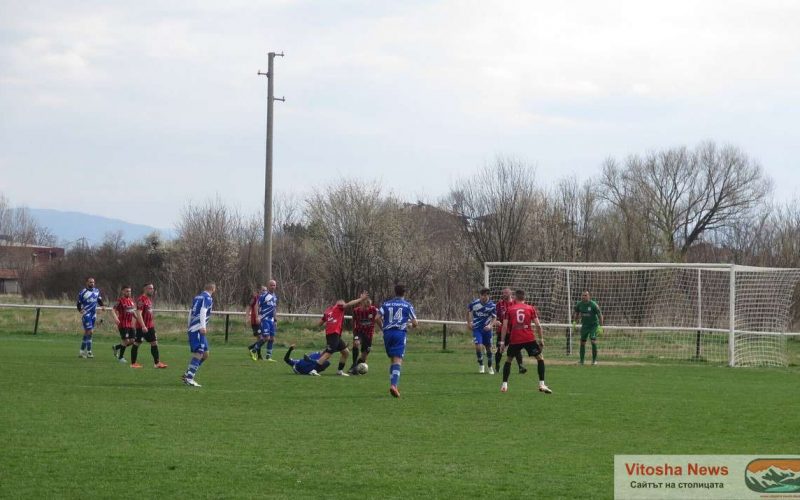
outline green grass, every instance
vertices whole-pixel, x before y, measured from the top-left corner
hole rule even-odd
[[[319,378],[294,375],[281,363],[252,363],[243,347],[249,338],[241,325],[226,346],[219,334],[213,335],[211,357],[197,375],[204,388],[191,390],[178,381],[190,355],[180,335],[165,335],[160,349],[168,370],[152,370],[149,349],[142,348],[143,370],[133,370],[112,360],[110,347],[115,337],[102,328],[95,341],[96,360],[77,359],[80,337],[75,333],[21,333],[30,327],[14,327],[4,310],[0,321],[0,497],[33,498],[51,497],[358,498],[612,498],[614,454],[794,454],[800,444],[796,431],[800,369],[734,369],[685,363],[583,367],[553,363],[547,367],[547,381],[555,393],[549,397],[535,391],[535,364],[526,376],[512,372],[509,394],[499,393],[500,376],[479,375],[465,339],[454,338],[452,352],[439,353],[436,332],[410,338],[401,381],[402,400],[388,396],[387,361],[379,345],[370,360],[370,375],[342,379],[329,371]],[[322,336],[300,322],[283,326],[280,334],[308,346],[322,346]]]

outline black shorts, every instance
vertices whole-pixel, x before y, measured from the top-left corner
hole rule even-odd
[[[142,329],[138,328],[136,329],[136,333],[135,342],[140,343],[144,341],[151,343],[157,341],[156,331],[154,327],[148,329],[147,333],[143,333]]]
[[[372,343],[373,339],[373,335],[367,334],[369,333],[364,333],[354,332],[354,340],[359,340],[360,344],[360,348],[362,352],[366,352],[367,353],[371,352]]]
[[[251,324],[252,332],[253,336],[260,336],[260,325],[258,324]]]
[[[347,346],[340,335],[336,334],[326,335],[326,341],[327,345],[324,351],[331,354],[345,350]]]
[[[496,335],[496,346],[499,348],[501,342],[502,341],[500,340],[504,338],[500,335],[499,331]],[[508,339],[509,335],[507,334],[506,333],[504,340],[505,345],[508,346]]]
[[[513,344],[508,346],[507,351],[507,357],[510,359],[515,357],[524,349],[530,357],[535,357],[541,354],[542,350],[540,345],[536,341],[522,344]]]
[[[134,328],[130,328],[118,327],[119,332],[121,340],[134,340],[136,336],[136,332]]]

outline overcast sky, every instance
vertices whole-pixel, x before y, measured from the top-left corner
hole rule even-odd
[[[564,176],[593,177],[605,158],[709,140],[736,145],[758,161],[775,181],[777,199],[792,200],[800,190],[800,113],[800,2],[792,1],[483,1],[196,1],[148,2],[0,0],[0,190],[17,205],[87,212],[160,227],[172,227],[187,202],[202,202],[217,195],[246,213],[262,205],[267,81],[255,73],[267,68],[267,51],[285,51],[286,58],[276,58],[276,95],[288,99],[275,104],[275,192],[302,194],[344,177],[380,180],[387,188],[411,198],[436,199],[452,185],[498,155],[512,155],[535,164],[542,184],[551,185]]]

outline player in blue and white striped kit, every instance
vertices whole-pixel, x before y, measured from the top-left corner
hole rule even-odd
[[[489,297],[490,290],[486,288],[481,289],[479,298],[473,300],[467,307],[467,326],[472,330],[476,351],[477,359],[479,366],[479,373],[485,373],[484,360],[484,352],[489,362],[489,374],[494,374],[491,357],[492,341],[493,334],[492,331],[497,316],[495,303]]]
[[[84,358],[93,358],[92,345],[92,335],[95,327],[97,306],[100,305],[105,310],[100,290],[95,287],[95,279],[90,277],[86,282],[86,286],[78,293],[77,300],[77,308],[81,315],[81,319],[84,331],[80,350],[79,357]]]
[[[285,355],[284,360],[289,366],[291,366],[294,373],[304,375],[320,376],[320,372],[325,370],[331,363],[327,360],[320,364],[319,361],[323,353],[322,351],[314,352],[305,356],[301,359],[292,359],[290,356],[296,345],[292,344]]]
[[[382,323],[383,337],[387,356],[391,359],[390,374],[390,387],[389,391],[392,397],[400,398],[398,387],[402,363],[405,351],[407,329],[409,324],[414,327],[418,326],[413,306],[404,299],[405,289],[404,285],[396,285],[394,289],[396,297],[386,301],[381,305],[376,320]]]
[[[212,296],[216,289],[215,283],[207,283],[204,287],[204,291],[197,295],[193,300],[192,306],[189,314],[188,327],[188,332],[187,332],[190,350],[193,354],[188,366],[187,370],[182,377],[184,384],[194,387],[202,387],[194,379],[197,371],[203,363],[208,357],[209,345],[206,337],[208,322],[211,314],[213,303]]]
[[[276,330],[277,319],[276,315],[279,298],[275,292],[277,285],[276,280],[270,280],[266,290],[262,291],[257,301],[259,318],[260,318],[260,336],[258,340],[250,349],[250,354],[253,361],[257,361],[259,352],[265,342],[267,345],[266,361],[274,361],[272,358],[273,346]]]

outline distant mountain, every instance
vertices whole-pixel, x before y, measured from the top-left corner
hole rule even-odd
[[[121,220],[83,213],[46,209],[28,208],[29,212],[38,222],[42,226],[47,228],[54,234],[61,245],[68,244],[84,237],[89,244],[97,244],[102,242],[107,234],[121,231],[126,242],[134,242],[154,232],[159,232],[164,239],[171,239],[174,231],[140,224],[134,224]]]

